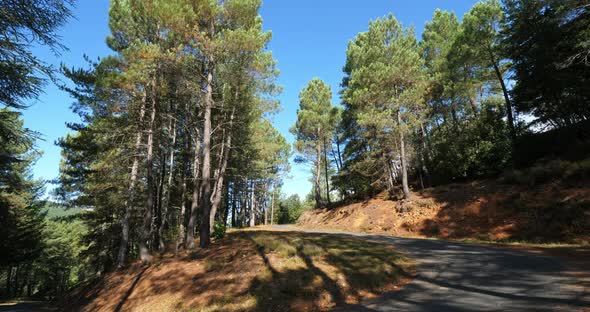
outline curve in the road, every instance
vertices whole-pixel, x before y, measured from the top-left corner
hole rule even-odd
[[[371,240],[391,244],[417,262],[417,275],[414,281],[399,291],[385,294],[377,298],[355,305],[339,307],[337,311],[434,311],[438,312],[451,311],[572,311],[590,307],[590,296],[575,277],[565,274],[568,265],[561,259],[534,254],[528,252],[496,247],[461,243],[438,240],[418,239],[372,235],[296,229],[288,227],[278,227],[287,230],[359,236]]]

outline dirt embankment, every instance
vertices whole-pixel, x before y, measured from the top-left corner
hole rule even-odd
[[[590,186],[576,186],[568,187],[558,183],[548,183],[532,186],[501,184],[495,181],[486,180],[460,184],[452,184],[415,192],[411,200],[389,200],[385,192],[375,198],[331,209],[318,209],[305,212],[299,220],[299,225],[305,227],[372,233],[383,233],[401,236],[430,237],[500,241],[557,242],[581,243],[588,242],[590,235]]]
[[[183,254],[176,257],[172,255],[163,256],[150,266],[136,264],[125,270],[107,274],[93,283],[72,291],[63,301],[64,310],[75,311],[318,311],[329,310],[339,305],[350,304],[389,291],[395,291],[414,277],[414,265],[411,260],[398,253],[390,245],[368,242],[357,238],[334,235],[255,230],[257,231],[234,231],[225,238],[215,242],[211,248]]]

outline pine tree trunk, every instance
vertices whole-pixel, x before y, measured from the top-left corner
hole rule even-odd
[[[337,155],[337,153],[334,149],[333,145],[331,145],[330,148],[332,155],[332,157],[336,166],[337,172],[338,173],[340,172],[341,168],[340,164],[338,160],[339,155]]]
[[[267,225],[268,223],[268,212],[266,200],[268,194],[267,191],[268,191],[267,187],[267,183],[265,183],[263,187],[264,191],[265,189],[263,199],[260,204],[262,208],[264,211],[264,225]]]
[[[327,200],[328,206],[331,206],[330,192],[329,181],[329,169],[327,151],[327,145],[325,139],[324,141],[324,158],[325,174],[326,186],[326,190]]]
[[[139,120],[134,149],[133,161],[131,169],[130,182],[128,189],[128,196],[125,208],[125,213],[123,219],[121,220],[122,230],[122,235],[117,262],[117,268],[120,269],[124,267],[126,259],[127,247],[129,244],[129,233],[130,229],[129,225],[129,221],[134,208],[133,206],[135,197],[135,189],[138,177],[138,173],[140,157],[140,153],[142,138],[142,134],[141,127],[145,114],[146,96],[146,92],[144,92],[141,100]]]
[[[225,179],[224,185],[223,190],[224,188],[224,191],[222,195],[223,199],[225,199],[223,209],[223,214],[220,220],[219,221],[224,225],[228,225],[230,220],[229,219],[232,199],[229,192],[230,184],[228,180],[229,179]]]
[[[152,250],[160,250],[160,241],[161,241],[159,229],[164,221],[163,206],[166,174],[167,152],[167,148],[161,148],[159,160],[160,160],[160,166],[155,166],[155,170],[157,173],[156,192],[154,224],[152,230],[155,232],[153,237]]]
[[[393,170],[391,166],[391,160],[387,159],[385,159],[385,164],[384,164],[387,169],[387,173],[388,177],[387,176],[389,192],[391,194],[393,191],[395,184]]]
[[[264,225],[267,225],[268,223],[268,212],[266,208],[266,202],[263,202],[264,204],[262,208],[264,211]]]
[[[151,262],[151,257],[147,243],[151,236],[152,224],[153,219],[152,214],[154,206],[154,188],[153,165],[154,129],[157,110],[156,103],[157,103],[156,96],[156,90],[155,74],[151,85],[153,89],[151,113],[148,129],[146,162],[147,164],[146,178],[147,184],[146,190],[147,194],[147,200],[144,215],[143,225],[141,233],[141,238],[139,242],[139,247],[140,257],[143,263],[147,263]]]
[[[200,130],[197,122],[197,125],[195,131],[195,148],[193,164],[193,188],[191,206],[189,220],[187,227],[186,248],[190,249],[194,248],[195,227],[198,210],[200,195],[199,191],[200,189],[199,175],[200,171],[200,153],[201,149],[200,140]]]
[[[275,191],[273,187],[273,191],[271,195],[271,225],[275,224],[274,223],[274,206],[275,204],[274,199]]]
[[[402,128],[401,130],[402,122],[401,117],[401,113],[399,110],[397,113],[399,130],[400,138],[400,148],[402,172],[402,187],[405,200],[411,198],[411,193],[409,189],[408,182],[407,168],[405,150],[404,133]]]
[[[22,296],[26,287],[29,283],[30,282],[30,278],[31,264],[27,264],[29,265],[25,265],[24,270],[25,268],[23,279],[24,279],[22,283],[21,284],[19,291],[19,296]]]
[[[337,139],[336,144],[337,151],[339,166],[341,168],[343,168],[343,164],[342,157],[340,149],[340,141],[338,140]]]
[[[235,108],[233,108],[230,116],[229,127],[226,138],[226,142],[222,146],[223,152],[221,161],[221,165],[217,173],[216,181],[212,198],[212,203],[210,219],[210,231],[212,234],[214,227],[214,221],[215,215],[221,202],[225,172],[226,172],[227,165],[230,154],[232,138],[232,130]]]
[[[29,298],[32,297],[33,293],[33,289],[34,285],[36,282],[36,272],[34,269],[33,271],[27,282],[27,295]]]
[[[19,281],[20,265],[18,265],[17,264],[16,269],[15,275],[13,288],[14,290],[13,295],[14,297],[18,296],[19,285]]]
[[[169,150],[170,154],[169,155],[169,169],[167,183],[165,187],[163,192],[162,215],[160,226],[158,230],[159,242],[159,248],[160,252],[165,251],[165,244],[163,238],[163,233],[165,226],[167,222],[167,217],[170,200],[170,195],[173,182],[174,168],[175,156],[176,134],[176,118],[171,118],[174,119],[170,121],[171,125],[169,127],[170,143]]]
[[[236,183],[234,179],[234,182],[231,183],[231,227],[234,228],[238,226],[236,215]]]
[[[490,48],[489,53],[490,59],[497,77],[500,83],[504,97],[507,114],[508,123],[510,135],[512,146],[513,157],[515,157],[516,137],[516,132],[514,122],[512,107],[507,88],[504,81],[497,62],[494,57],[493,53]]]
[[[322,156],[321,149],[321,144],[322,144],[319,140],[316,144],[316,159],[315,186],[315,192],[316,208],[322,207],[321,198],[320,178],[321,174],[321,160]],[[318,129],[318,134],[319,136],[320,129]]]
[[[245,225],[246,217],[246,213],[248,193],[248,179],[247,177],[243,177],[241,189],[240,204],[240,216],[239,223],[240,227],[246,226]]]
[[[181,191],[181,206],[180,211],[177,222],[178,222],[178,234],[177,241],[175,249],[175,254],[178,254],[179,248],[184,245],[185,241],[185,228],[184,228],[186,209],[186,205],[187,201],[185,199],[187,188],[187,169],[188,157],[187,156],[190,150],[190,143],[187,138],[185,141],[185,151],[182,162],[182,171],[181,178],[182,182]]]
[[[254,180],[253,178],[251,183],[250,204],[250,214],[249,225],[250,227],[254,227],[256,223],[255,216],[256,218],[255,208],[256,210],[255,203],[255,187]]]
[[[203,152],[202,177],[201,193],[202,195],[202,214],[200,232],[200,248],[207,248],[210,244],[210,229],[209,225],[210,221],[211,197],[211,144],[212,119],[211,112],[213,104],[213,91],[212,87],[213,81],[213,61],[210,59],[210,67],[208,71],[205,101],[204,114]]]

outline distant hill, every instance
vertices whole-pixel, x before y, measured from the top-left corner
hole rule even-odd
[[[47,211],[47,218],[52,219],[56,219],[60,218],[69,217],[82,213],[86,209],[75,207],[69,208],[62,205],[58,203],[51,201],[46,201],[44,209]]]

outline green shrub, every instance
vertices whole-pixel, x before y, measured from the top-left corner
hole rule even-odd
[[[220,239],[224,237],[226,233],[226,225],[223,223],[217,222],[217,220],[214,224],[214,230],[212,234],[212,237],[215,239]]]

